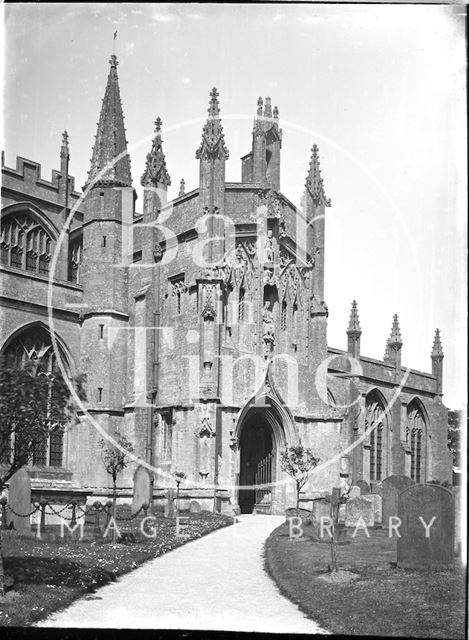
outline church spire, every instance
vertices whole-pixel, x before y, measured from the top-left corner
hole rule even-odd
[[[210,93],[210,101],[208,111],[208,117],[203,129],[201,145],[196,152],[196,158],[201,159],[206,158],[210,159],[215,158],[219,158],[228,159],[229,153],[226,147],[224,138],[223,127],[221,123],[220,113],[218,97],[219,94],[215,86]]]
[[[113,53],[110,60],[110,69],[100,115],[87,182],[85,188],[90,185],[117,186],[131,187],[131,181],[130,159],[127,150],[127,142],[125,134],[124,121],[118,81],[117,68],[118,63],[117,58]],[[101,171],[110,164],[109,168],[98,177]],[[113,162],[118,157],[117,161]]]
[[[140,181],[143,187],[150,186],[159,187],[165,189],[171,184],[171,180],[167,170],[165,156],[162,149],[162,142],[161,133],[162,121],[159,116],[155,122],[155,136],[153,140],[151,151],[147,154],[145,170]]]
[[[323,178],[321,176],[318,145],[314,144],[312,148],[312,153],[310,162],[308,175],[306,179],[306,188],[311,196],[314,205],[317,206],[323,205],[327,207],[331,207],[331,201],[325,194]]]

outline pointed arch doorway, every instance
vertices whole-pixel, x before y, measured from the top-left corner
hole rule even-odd
[[[270,512],[272,496],[272,485],[275,473],[274,462],[274,439],[272,429],[265,415],[265,410],[254,409],[249,412],[242,426],[240,441],[240,473],[239,482],[240,486],[238,500],[241,513],[253,513],[255,507]]]

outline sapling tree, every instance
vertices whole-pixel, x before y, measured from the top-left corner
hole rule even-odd
[[[176,484],[176,535],[179,536],[179,491],[180,485],[185,479],[187,475],[183,472],[177,471],[173,473]]]
[[[104,439],[100,439],[99,444],[102,449],[102,456],[104,465],[107,473],[111,476],[113,489],[112,500],[112,516],[115,523],[116,519],[117,489],[117,477],[128,465],[132,459],[130,455],[135,451],[133,445],[126,436],[116,432],[114,442],[109,441]],[[116,542],[116,529],[113,527],[113,542]]]
[[[301,443],[290,447],[287,444],[281,452],[280,457],[281,469],[294,479],[296,486],[296,506],[297,514],[299,514],[300,492],[308,480],[310,473],[319,463],[320,459],[314,455],[312,449],[304,447]]]

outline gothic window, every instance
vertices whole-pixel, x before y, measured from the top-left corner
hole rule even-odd
[[[178,276],[178,277],[170,279],[170,283],[171,295],[174,301],[174,312],[177,314],[181,314],[182,310],[182,306],[183,294],[185,293],[186,289],[184,281],[184,276]]]
[[[386,455],[385,444],[386,435],[385,428],[386,423],[385,408],[380,398],[373,395],[367,399],[366,404],[365,429],[369,434],[369,439],[366,446],[369,448],[369,480],[380,481],[385,477],[385,459]]]
[[[1,262],[5,265],[45,275],[49,274],[49,268],[52,255],[52,241],[45,229],[28,214],[21,214],[13,216],[9,216],[1,225]]]
[[[162,416],[161,423],[161,456],[163,461],[171,460],[172,454],[172,438],[173,434],[172,427],[172,415],[169,413]]]
[[[239,290],[238,309],[238,321],[240,322],[244,320],[245,318],[245,289],[241,287]]]
[[[410,437],[411,468],[410,471],[411,478],[417,483],[424,481],[424,457],[425,453],[424,446],[425,422],[422,410],[415,401],[408,406],[407,417],[408,422],[407,427],[408,440]]]
[[[21,332],[7,347],[2,355],[14,366],[22,367],[29,361],[33,361],[37,366],[37,373],[51,374],[56,365],[56,356],[49,333],[42,327],[35,326]],[[63,463],[64,424],[51,425],[49,436],[38,444],[34,452],[32,463],[35,465],[61,467]],[[66,361],[63,353],[61,353],[61,359],[65,366]]]
[[[79,238],[71,242],[69,252],[68,275],[68,280],[78,284],[80,281],[80,270],[82,258],[82,238]]]
[[[286,330],[287,322],[287,304],[285,298],[282,302],[281,313],[281,330],[285,331]]]

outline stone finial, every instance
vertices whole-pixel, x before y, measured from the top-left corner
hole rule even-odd
[[[63,158],[67,159],[70,157],[69,148],[69,136],[67,131],[65,130],[62,135],[62,141],[60,153],[60,157]]]
[[[218,92],[216,88],[213,88],[210,94],[210,101],[208,111],[208,117],[203,129],[201,145],[196,152],[196,159],[210,158],[228,159],[229,153],[225,144],[223,128],[221,122],[218,98]]]
[[[385,350],[383,358],[384,361],[389,361],[391,358],[391,349],[389,343],[390,342],[390,338],[388,338],[387,337]]]
[[[214,117],[218,117],[220,112],[219,107],[219,103],[218,99],[219,93],[216,87],[213,87],[210,96],[210,101],[208,111],[208,115]]]
[[[399,319],[397,314],[394,314],[393,321],[390,338],[389,339],[389,345],[391,348],[395,347],[399,348],[403,345],[401,334],[400,335]]]
[[[439,329],[437,328],[435,332],[434,340],[432,350],[431,357],[434,358],[442,358],[444,357],[444,353],[443,353]]]
[[[180,182],[180,186],[178,195],[179,197],[185,195],[185,181],[183,177]]]
[[[91,183],[95,186],[132,186],[130,160],[127,150],[127,144],[117,71],[117,57],[113,54],[110,60],[110,69],[104,96],[93,149],[90,168],[85,188]]]
[[[263,113],[263,101],[262,97],[259,97],[257,101],[257,116],[259,116],[261,117]]]
[[[361,335],[362,332],[360,326],[358,313],[357,302],[353,299],[351,310],[348,328],[347,329],[347,335]]]
[[[141,178],[141,182],[142,186],[147,186],[152,185],[156,187],[161,187],[165,188],[172,183],[167,170],[165,156],[162,147],[162,140],[161,136],[162,122],[161,118],[157,117],[155,124],[155,136],[153,140],[151,151],[147,154],[145,170]]]
[[[279,115],[279,110],[277,106],[274,106],[273,113],[273,117],[276,119],[278,119]]]
[[[312,151],[308,174],[306,180],[306,188],[312,199],[314,205],[317,206],[323,205],[323,206],[331,207],[331,200],[326,197],[325,193],[323,180],[321,176],[319,157],[319,151],[318,147],[315,143],[312,148]]]
[[[263,114],[265,118],[271,118],[272,116],[271,99],[270,97],[266,97],[265,101],[264,110],[264,114]]]

